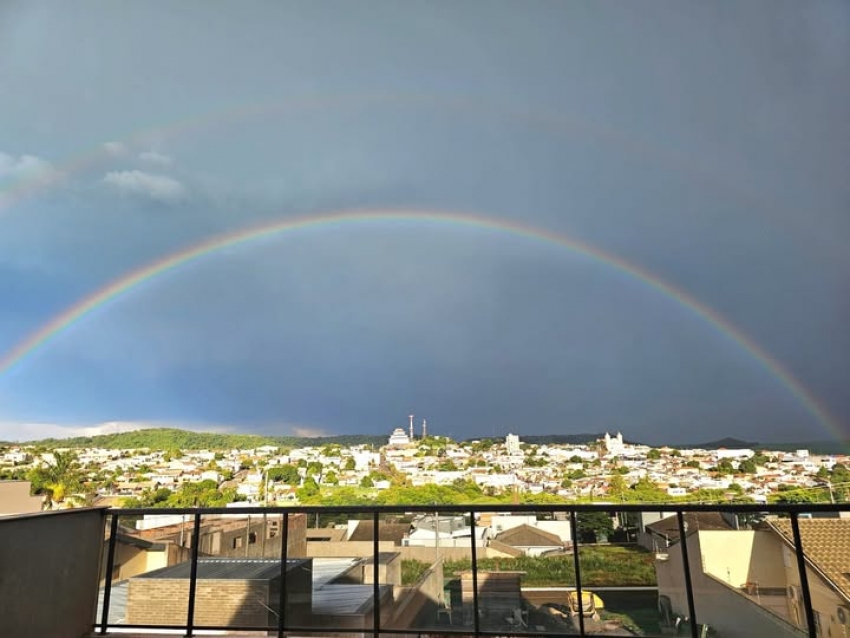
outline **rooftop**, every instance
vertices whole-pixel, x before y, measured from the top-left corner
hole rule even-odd
[[[198,560],[197,569],[197,579],[230,580],[269,580],[280,576],[281,568],[280,561],[276,559],[242,559],[204,558]],[[158,579],[189,579],[191,575],[190,571],[191,563],[187,561],[172,566],[163,568],[139,575],[135,578]],[[287,569],[291,570],[305,563],[304,560],[291,559],[287,561]]]
[[[831,519],[810,519],[800,518],[799,525],[801,542],[808,562],[818,570],[835,585],[850,602],[850,519],[835,518]],[[785,542],[793,546],[793,536],[790,518],[769,520],[766,524],[779,533]]]

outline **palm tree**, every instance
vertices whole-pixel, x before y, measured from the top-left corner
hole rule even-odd
[[[47,461],[41,466],[32,471],[30,477],[35,494],[44,494],[49,497],[45,504],[47,509],[51,509],[56,504],[64,501],[68,493],[79,486],[80,479],[77,467],[76,457],[72,452],[53,451],[51,461]]]

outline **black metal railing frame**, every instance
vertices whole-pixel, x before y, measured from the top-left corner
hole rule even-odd
[[[578,514],[585,512],[668,512],[676,514],[680,539],[686,539],[685,514],[691,512],[726,512],[736,514],[758,514],[788,516],[790,520],[809,638],[818,637],[799,525],[800,515],[824,512],[850,512],[850,504],[686,504],[637,504],[597,503],[591,504],[504,505],[427,505],[367,506],[297,506],[269,507],[265,506],[197,508],[115,508],[105,511],[110,521],[103,602],[100,620],[93,626],[103,635],[111,628],[133,629],[184,630],[188,638],[198,629],[220,631],[275,631],[280,638],[288,631],[302,634],[345,633],[371,633],[376,637],[389,634],[422,636],[432,633],[483,636],[504,636],[506,631],[486,631],[481,628],[479,613],[477,543],[475,529],[476,515],[484,513],[517,514],[542,513],[563,513],[569,516],[572,534],[576,593],[578,600],[582,600],[581,566],[579,557]],[[382,514],[437,514],[437,512],[470,515],[471,537],[470,542],[473,597],[473,625],[471,630],[449,627],[407,630],[381,627],[380,598],[380,547],[378,530]],[[286,615],[286,595],[289,528],[291,514],[326,514],[371,515],[373,523],[373,627],[369,630],[338,627],[305,627],[288,625]],[[281,545],[281,579],[278,622],[276,626],[196,626],[194,620],[201,523],[204,515],[232,515],[266,514],[282,516]],[[184,626],[143,624],[109,625],[109,611],[119,518],[169,514],[193,516],[190,574],[186,622]],[[699,638],[700,626],[696,611],[687,542],[677,543],[681,551],[689,616],[687,620],[692,638]],[[510,635],[520,637],[540,636],[546,632],[511,631]],[[586,636],[583,613],[578,613],[579,636]]]

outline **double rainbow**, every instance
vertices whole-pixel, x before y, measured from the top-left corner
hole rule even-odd
[[[118,278],[76,303],[34,332],[0,358],[0,377],[59,337],[75,324],[112,302],[131,293],[142,284],[161,278],[179,268],[230,247],[247,244],[263,239],[313,228],[347,227],[355,225],[400,222],[487,230],[557,246],[588,258],[603,266],[616,270],[683,307],[724,335],[759,363],[804,406],[813,417],[840,440],[846,439],[843,429],[811,391],[777,360],[721,315],[689,294],[639,266],[598,248],[565,235],[511,221],[466,213],[418,210],[350,210],[285,219],[215,236],[147,264]]]

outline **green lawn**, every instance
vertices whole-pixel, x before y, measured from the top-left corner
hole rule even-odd
[[[653,586],[657,585],[652,553],[641,548],[620,546],[581,547],[579,554],[582,579],[582,585],[586,587],[615,586]],[[547,557],[487,558],[478,559],[479,570],[505,571],[525,571],[522,581],[523,586],[567,586],[575,584],[574,561],[572,554]],[[471,559],[447,561],[444,567],[446,578],[471,568]]]
[[[401,565],[402,571],[402,585],[409,586],[414,585],[430,566],[430,564],[422,561],[414,560],[403,560]]]

